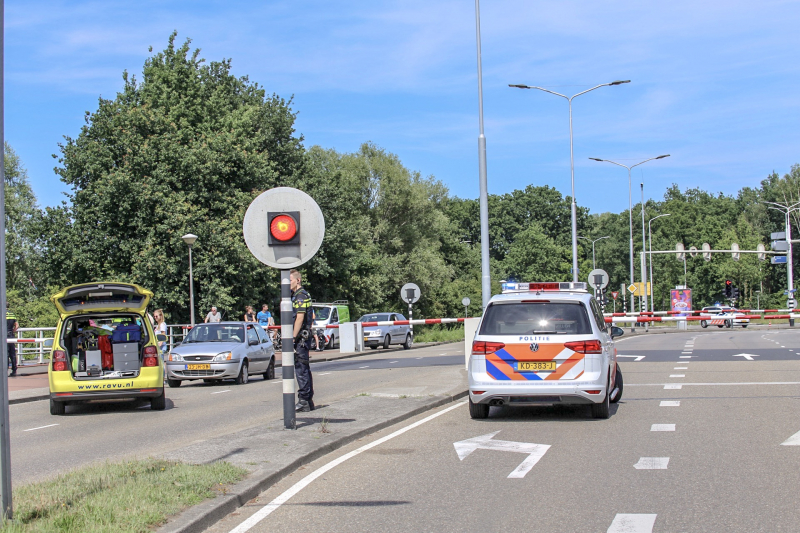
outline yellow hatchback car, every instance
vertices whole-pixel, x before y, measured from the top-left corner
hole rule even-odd
[[[137,285],[117,282],[98,282],[71,286],[50,297],[60,315],[55,335],[49,369],[50,411],[52,415],[64,415],[69,404],[94,400],[150,398],[152,410],[163,410],[166,405],[163,368],[159,355],[156,336],[145,311],[154,293]]]

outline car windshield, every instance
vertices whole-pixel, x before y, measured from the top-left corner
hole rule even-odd
[[[326,320],[330,317],[331,308],[327,307],[323,307],[313,306],[313,310],[315,314],[315,320]]]
[[[362,322],[370,322],[389,321],[389,314],[369,314],[361,317],[359,321]]]
[[[542,333],[555,334],[592,334],[592,329],[585,308],[580,302],[570,303],[560,303],[548,302],[536,303],[521,302],[515,303],[492,304],[488,307],[482,323],[480,335],[522,335]]]
[[[199,324],[190,330],[184,341],[185,343],[208,342],[243,342],[244,338],[244,327],[240,325],[224,324]]]

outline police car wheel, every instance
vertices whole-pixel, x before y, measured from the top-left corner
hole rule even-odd
[[[182,382],[182,380],[173,379],[169,379],[168,378],[167,383],[170,388],[176,388],[181,386]]]
[[[50,415],[65,415],[66,405],[64,402],[57,402],[51,399],[50,402]]]
[[[704,320],[700,322],[701,327],[703,328],[707,328],[708,326],[708,325],[707,321]]]
[[[619,389],[617,394],[615,398],[610,402],[615,403],[619,402],[622,396],[623,392],[623,378],[621,370],[617,363],[616,368],[615,387]]]
[[[469,402],[469,414],[472,419],[484,419],[488,418],[489,410],[489,404],[473,403],[470,397]]]
[[[384,339],[383,346],[384,349],[388,349],[390,346],[390,339],[389,335],[386,335]]]
[[[608,385],[611,381],[607,381],[607,390],[603,402],[596,404],[592,404],[591,407],[592,417],[598,419],[608,419],[610,415],[610,406]]]
[[[730,320],[726,320],[725,322],[725,326],[730,329],[731,327],[732,329],[732,321]]]
[[[718,328],[721,328],[719,329],[723,328],[723,325],[718,325]]]

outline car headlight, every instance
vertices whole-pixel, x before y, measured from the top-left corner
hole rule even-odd
[[[168,361],[183,361],[183,357],[179,354],[175,353],[169,353],[168,357]]]
[[[369,332],[369,336],[381,336],[382,332],[382,330],[381,329],[377,329]]]
[[[228,361],[232,359],[232,354],[229,350],[228,352],[223,352],[216,355],[213,359],[213,361]]]

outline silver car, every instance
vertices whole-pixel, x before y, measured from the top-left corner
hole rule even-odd
[[[165,358],[167,382],[170,387],[179,387],[183,381],[202,379],[207,382],[228,379],[235,379],[237,384],[247,383],[251,374],[262,374],[265,379],[273,379],[275,368],[275,351],[274,346],[268,334],[258,324],[241,322],[200,323],[191,329],[181,344],[173,348]]]
[[[409,325],[393,325],[389,326],[369,326],[363,328],[364,338],[364,345],[374,349],[381,345],[386,348],[393,344],[399,344],[403,345],[404,349],[410,349],[413,342],[413,333]],[[359,320],[361,322],[372,322],[403,321],[407,320],[404,316],[398,313],[373,313],[362,316]]]

